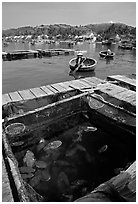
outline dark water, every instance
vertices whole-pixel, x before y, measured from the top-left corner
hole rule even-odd
[[[99,78],[104,79],[110,75],[119,74],[123,75],[132,74],[136,72],[136,50],[124,50],[118,49],[118,44],[114,44],[109,48],[116,54],[114,60],[108,61],[99,57],[99,51],[107,49],[107,46],[104,46],[98,43],[91,44],[87,42],[81,43],[71,47],[65,46],[61,48],[65,48],[79,50],[84,50],[88,52],[83,54],[86,56],[91,57],[97,60],[97,64],[94,72],[78,73],[76,72],[74,76],[69,74],[70,71],[69,66],[69,60],[73,58],[75,55],[63,56],[65,55],[58,56],[54,56],[50,58],[34,59],[30,59],[11,61],[4,61],[2,65],[2,92],[5,93],[41,86],[58,82],[62,82],[76,78],[91,76],[95,76]],[[59,48],[59,45],[40,44],[33,46],[27,43],[10,43],[7,47],[3,47],[3,51],[7,51],[27,49],[34,49],[32,50],[40,49],[55,48]]]
[[[79,124],[73,127],[54,137],[50,140],[45,140],[47,145],[52,141],[57,141],[57,140],[62,142],[61,146],[55,149],[45,151],[44,148],[40,150],[40,143],[35,145],[28,149],[33,152],[37,161],[44,161],[47,167],[43,168],[37,167],[37,165],[32,167],[35,171],[32,178],[24,179],[41,195],[45,197],[45,201],[51,201],[55,202],[64,201],[72,201],[80,197],[85,195],[90,192],[98,185],[116,175],[115,170],[117,168],[124,167],[129,160],[128,146],[122,142],[108,134],[98,127],[96,127],[88,121],[82,117],[80,117]],[[27,150],[15,154],[19,163],[19,167],[24,166],[23,159]]]

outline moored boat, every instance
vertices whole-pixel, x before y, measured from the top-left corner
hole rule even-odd
[[[78,67],[80,68],[76,70],[78,71],[94,71],[96,67],[97,61],[95,59],[91,58],[83,58],[83,62],[82,66]],[[76,68],[76,58],[74,58],[70,60],[69,63],[70,68],[73,72]]]
[[[111,54],[108,54],[108,51],[100,51],[99,53],[100,57],[107,58],[112,58],[116,55],[115,54],[114,52],[111,52]]]

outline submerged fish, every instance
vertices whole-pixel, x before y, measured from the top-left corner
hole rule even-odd
[[[51,178],[50,174],[48,169],[44,169],[46,170],[42,170],[41,173],[41,180],[44,181],[49,181]]]
[[[23,179],[26,179],[31,178],[35,175],[31,173],[28,174],[23,174],[21,175]]]
[[[61,173],[59,174],[57,184],[60,191],[60,192],[64,193],[67,187],[68,188],[70,185],[67,175],[63,172],[59,172]]]
[[[60,160],[58,160],[54,162],[55,164],[63,166],[69,166],[70,164],[66,161]]]
[[[28,167],[32,167],[34,164],[36,160],[34,156],[34,153],[29,150],[26,152],[26,154],[24,158],[23,157],[24,164],[25,162]]]
[[[62,145],[62,142],[59,140],[51,142],[49,144],[44,147],[44,151],[46,151],[50,149],[55,149]]]
[[[73,156],[77,151],[77,148],[75,146],[74,148],[67,150],[66,154],[64,155],[67,157]]]
[[[17,142],[12,143],[12,146],[20,146],[25,143],[23,141],[19,141]]]
[[[108,145],[105,145],[100,148],[98,150],[99,153],[102,153],[106,151],[108,147]]]
[[[89,127],[85,127],[87,128],[83,130],[86,132],[93,131],[95,131],[97,130],[97,128],[92,126],[87,126]]]
[[[42,169],[47,168],[48,164],[46,162],[42,161],[39,161],[39,160],[35,162],[35,166],[38,168]]]
[[[23,173],[30,173],[35,172],[35,168],[34,170],[32,167],[28,167],[22,166],[24,167],[19,167],[20,172]]]
[[[30,179],[29,184],[33,187],[37,186],[40,182],[41,178],[41,173],[39,173],[39,174],[34,176],[34,177]]]
[[[37,152],[38,152],[43,149],[46,144],[46,141],[42,138],[39,142],[39,144],[37,146]]]

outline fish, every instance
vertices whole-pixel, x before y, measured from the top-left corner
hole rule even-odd
[[[32,167],[34,164],[36,160],[34,156],[34,153],[29,150],[27,150],[27,151],[24,158],[23,157],[24,164],[25,162],[28,167]]]
[[[87,126],[89,127],[85,127],[87,128],[83,130],[86,132],[93,131],[95,131],[97,130],[97,128],[92,126]]]
[[[27,174],[21,174],[22,178],[25,179],[31,178],[35,175],[31,173]]]
[[[37,186],[40,182],[41,178],[41,173],[38,174],[34,176],[34,177],[30,179],[29,184],[33,187]]]
[[[56,149],[63,144],[62,143],[60,140],[58,140],[56,141],[50,142],[49,144],[44,147],[44,151],[46,151],[50,149]]]
[[[19,167],[20,172],[23,173],[30,173],[35,172],[35,169],[31,168],[33,167],[29,167],[21,166],[23,167]]]
[[[41,180],[44,181],[49,181],[51,179],[51,175],[49,173],[48,169],[44,169],[46,170],[42,170],[41,173]]]
[[[35,165],[37,168],[44,169],[48,167],[46,166],[48,166],[46,162],[38,160],[36,162],[35,160]]]
[[[103,145],[102,147],[98,149],[98,152],[101,153],[105,152],[108,148],[108,145]]]
[[[74,148],[67,150],[66,154],[64,155],[67,157],[73,156],[77,151],[77,148],[75,146]]]
[[[65,191],[70,185],[67,175],[63,172],[60,172],[58,176],[57,184],[60,191],[60,192],[64,193]]]
[[[17,142],[12,143],[12,146],[20,146],[25,143],[23,141],[19,141]]]
[[[54,162],[55,164],[63,166],[67,166],[71,165],[67,162],[62,160],[58,160]]]
[[[85,152],[86,151],[85,147],[84,147],[81,145],[77,144],[76,146],[77,150],[84,151]]]

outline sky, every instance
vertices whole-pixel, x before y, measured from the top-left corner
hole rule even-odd
[[[124,23],[131,26],[136,26],[136,2],[81,2],[83,1],[77,2],[41,2],[37,2],[2,2],[2,29],[15,28],[26,26],[35,26],[43,24],[46,25],[53,24],[57,24],[61,23],[71,25],[84,25],[97,23],[116,22]]]

